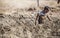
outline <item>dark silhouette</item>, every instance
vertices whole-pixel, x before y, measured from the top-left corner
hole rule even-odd
[[[38,20],[38,24],[42,24],[44,21],[43,20],[44,18],[42,17],[46,17],[45,16],[49,11],[49,7],[47,6],[45,6],[43,10],[41,12],[37,13],[36,19],[35,22],[35,26],[36,24],[36,20]],[[51,20],[47,14],[47,18],[49,19],[50,22]]]
[[[59,5],[60,1],[60,0],[58,0],[57,2]]]

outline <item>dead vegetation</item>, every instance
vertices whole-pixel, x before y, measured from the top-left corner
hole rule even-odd
[[[53,21],[50,21],[47,18],[45,19],[44,24],[40,24],[41,25],[37,24],[37,25],[35,25],[35,17],[37,12],[37,7],[29,7],[29,8],[23,8],[22,10],[21,8],[17,8],[17,9],[11,9],[11,8],[9,10],[5,11],[4,12],[2,11],[2,12],[0,12],[1,14],[0,14],[0,38],[56,38],[57,37],[57,38],[60,38],[60,36],[53,36],[54,34],[53,32],[60,32],[60,6],[56,6],[56,4],[54,4],[54,3],[52,4],[50,1],[49,3],[51,3],[51,4],[48,4],[48,5],[53,5],[53,6],[50,6],[50,11],[52,14],[50,17],[52,18]],[[46,2],[46,4],[43,4],[41,3],[42,5],[39,7],[40,10],[42,10],[43,8],[48,3]],[[55,5],[55,6],[54,6]],[[6,10],[6,9],[5,9]],[[5,14],[4,14],[5,13]]]

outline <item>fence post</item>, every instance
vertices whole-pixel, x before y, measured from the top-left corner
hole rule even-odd
[[[37,7],[39,7],[39,0],[37,0]]]

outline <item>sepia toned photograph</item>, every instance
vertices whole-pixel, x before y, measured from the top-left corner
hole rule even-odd
[[[60,0],[0,0],[0,38],[60,38]]]

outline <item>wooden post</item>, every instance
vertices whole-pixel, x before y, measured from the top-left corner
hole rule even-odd
[[[39,7],[39,0],[37,0],[37,7]]]
[[[37,0],[37,10],[39,13],[39,0]]]

